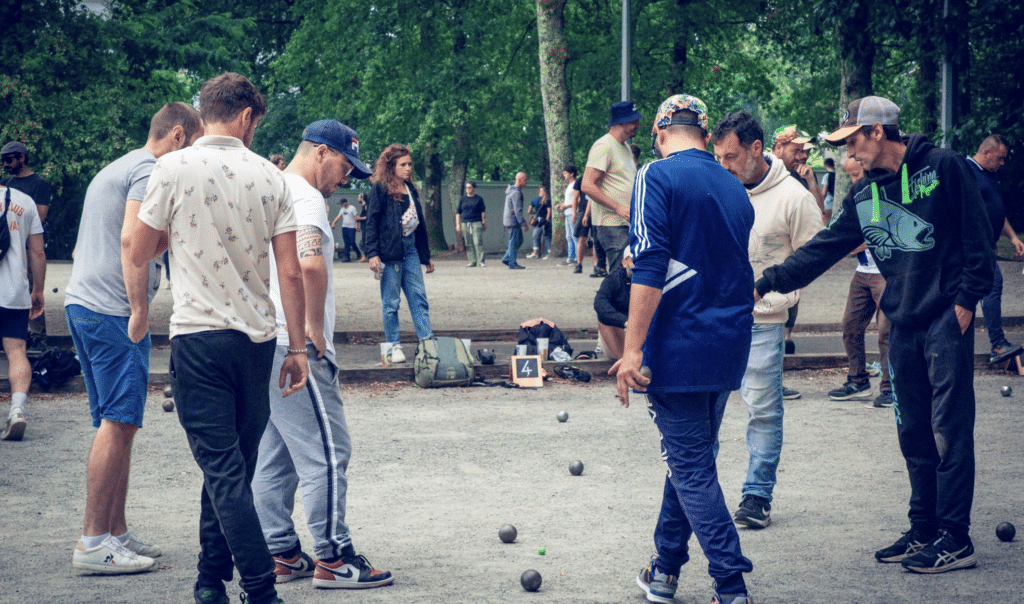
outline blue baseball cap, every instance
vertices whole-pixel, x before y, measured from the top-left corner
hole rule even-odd
[[[641,113],[637,110],[633,102],[629,101],[623,101],[612,104],[610,114],[609,127],[620,124],[638,121],[642,119]]]
[[[373,173],[359,158],[359,144],[356,132],[347,126],[333,119],[324,119],[312,123],[305,128],[302,135],[302,140],[318,144],[324,144],[344,154],[354,168],[349,176],[360,179],[365,179]]]

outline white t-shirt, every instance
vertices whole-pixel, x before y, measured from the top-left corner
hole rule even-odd
[[[327,265],[327,294],[325,300],[323,329],[329,358],[333,363],[335,358],[335,348],[333,342],[333,333],[336,315],[333,282],[332,257],[335,243],[324,201],[323,195],[302,177],[295,174],[285,173],[284,177],[291,194],[296,223],[299,230],[306,226],[315,227],[321,231],[321,245]],[[272,263],[270,292],[276,308],[276,322],[278,327],[277,344],[285,346],[290,345],[284,311],[281,302],[280,284],[278,279],[273,251],[271,250],[271,259]]]
[[[169,244],[173,306],[170,324],[170,336],[225,329],[241,331],[257,344],[276,338],[275,306],[270,297],[270,249],[273,237],[296,229],[290,193],[280,170],[267,160],[250,151],[236,137],[203,136],[190,147],[163,155],[155,164],[139,214],[139,219],[154,229],[170,231]]]
[[[340,210],[340,215],[342,218],[341,222],[342,228],[356,228],[356,219],[357,211],[351,204],[346,207],[342,207]],[[293,193],[294,195],[294,188]]]
[[[566,189],[564,197],[564,204],[569,206],[563,211],[565,217],[572,218],[573,216],[573,211],[572,206],[574,198],[574,187],[575,181],[571,182],[573,183],[569,183]]]
[[[0,307],[19,310],[31,308],[31,294],[28,276],[28,253],[26,247],[29,236],[42,233],[43,229],[36,205],[28,195],[13,188],[0,187],[0,212],[2,212],[5,196],[9,189],[11,196],[6,218],[10,234],[10,247],[0,266]]]

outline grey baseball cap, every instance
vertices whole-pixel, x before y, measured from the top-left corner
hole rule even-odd
[[[26,156],[28,155],[28,150],[23,143],[16,141],[12,141],[4,145],[0,151],[0,155],[4,155],[16,153],[19,153]]]
[[[845,139],[851,135],[863,126],[870,126],[876,123],[883,125],[898,126],[899,107],[887,99],[876,96],[869,96],[855,100],[849,104],[839,129],[824,138],[827,142],[840,146],[845,145]]]

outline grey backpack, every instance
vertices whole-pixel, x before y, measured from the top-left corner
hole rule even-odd
[[[430,388],[448,386],[470,386],[474,379],[473,360],[461,339],[450,337],[438,337],[421,340],[417,348],[414,364],[415,382],[420,388]]]

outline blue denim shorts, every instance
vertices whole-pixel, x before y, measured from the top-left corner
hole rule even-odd
[[[81,365],[89,397],[91,413],[94,427],[99,427],[102,419],[141,427],[147,394],[151,341],[149,333],[138,343],[132,343],[127,333],[128,317],[111,316],[94,312],[80,305],[68,305],[65,309],[65,315]]]

